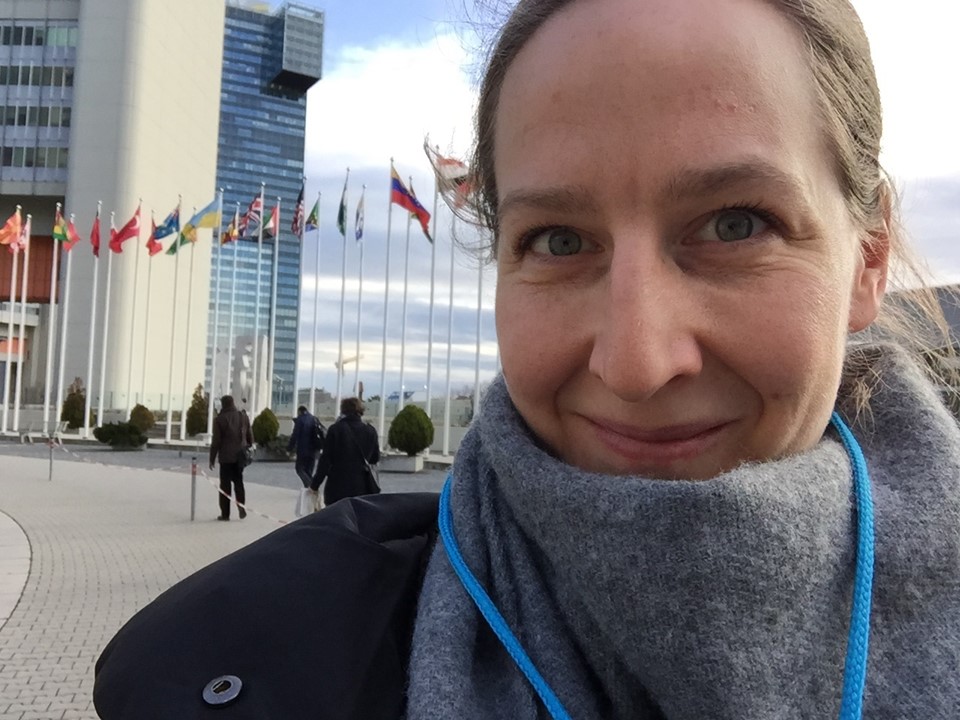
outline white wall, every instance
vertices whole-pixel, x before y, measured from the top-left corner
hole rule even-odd
[[[172,372],[175,408],[179,406],[185,379],[188,395],[203,380],[210,275],[211,231],[203,229],[193,252],[192,283],[188,279],[191,251],[181,256],[177,298],[173,297],[175,259],[162,254],[149,259],[143,246],[149,234],[151,210],[159,221],[176,205],[179,194],[183,197],[182,223],[188,219],[192,206],[203,206],[215,196],[215,186],[224,18],[224,0],[83,0],[81,7],[66,207],[77,215],[77,225],[86,246],[74,257],[66,377],[82,376],[95,397],[99,394],[100,354],[104,316],[102,312],[107,271],[110,211],[115,210],[118,228],[128,220],[142,197],[142,211],[139,264],[134,240],[127,243],[122,255],[113,255],[108,357],[104,387],[107,407],[124,407],[140,394],[146,358],[146,390],[155,410],[168,403],[168,380]],[[101,254],[93,379],[87,378],[87,355],[90,339],[94,261],[86,243],[98,201],[103,200]],[[177,311],[177,336],[171,340],[174,307]],[[189,358],[183,359],[189,317]],[[149,321],[146,298],[148,269],[150,273]],[[132,398],[127,398],[128,378],[132,378]],[[187,313],[187,298],[192,285],[192,305]]]

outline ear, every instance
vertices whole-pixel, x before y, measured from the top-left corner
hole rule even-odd
[[[879,312],[887,284],[891,238],[892,216],[891,190],[888,185],[883,192],[882,203],[882,221],[878,227],[865,232],[860,241],[860,249],[856,272],[853,283],[848,329],[852,333],[859,332],[873,323]]]

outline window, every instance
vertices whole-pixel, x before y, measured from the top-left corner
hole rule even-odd
[[[46,87],[49,87],[53,85],[52,79],[53,77],[53,68],[49,66],[42,68],[41,75],[41,84]]]
[[[36,46],[40,46],[44,45],[45,33],[44,28],[40,27],[36,27],[34,34],[34,40],[33,44]]]
[[[2,157],[0,157],[0,162],[4,167],[8,167],[12,166],[13,162],[13,148],[9,147],[2,147]]]
[[[67,87],[72,87],[74,78],[74,68],[71,67],[63,68],[64,72],[64,85]]]
[[[40,86],[42,79],[42,68],[38,67],[31,66],[32,73],[31,74],[31,85],[36,86]]]
[[[47,155],[47,148],[43,147],[35,148],[35,163],[36,167],[46,167]],[[55,157],[56,153],[56,149],[51,147],[52,153]]]
[[[4,120],[4,124],[8,126],[15,126],[16,122],[16,113],[17,109],[16,106],[7,106],[5,110]]]
[[[35,167],[35,159],[36,153],[35,148],[24,148],[24,167]]]
[[[61,87],[63,83],[63,67],[57,67],[51,68],[51,87]]]
[[[29,107],[28,111],[26,124],[30,126],[36,126],[38,123],[38,114],[39,108],[35,107]]]
[[[67,167],[68,157],[69,148],[63,147],[58,149],[58,158],[57,167],[62,169]]]
[[[60,127],[70,127],[71,123],[71,119],[72,109],[69,107],[61,107],[60,110]]]
[[[13,30],[12,44],[18,46],[23,44],[23,27],[14,27]]]
[[[23,27],[23,45],[29,46],[34,44],[34,27]]]
[[[5,45],[10,45],[12,41],[12,26],[3,26],[0,30],[0,44]]]
[[[14,147],[13,150],[13,157],[12,166],[17,167],[22,167],[24,163],[24,154],[25,148],[21,147]]]
[[[20,127],[24,127],[27,125],[28,113],[28,107],[18,107],[17,112],[17,121],[16,125]]]

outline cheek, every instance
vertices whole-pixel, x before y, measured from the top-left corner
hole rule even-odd
[[[498,281],[496,296],[496,327],[503,371],[512,398],[526,417],[527,411],[542,412],[553,405],[553,396],[567,378],[576,371],[579,364],[586,366],[587,360],[580,357],[582,353],[577,328],[579,322],[574,309],[548,292],[516,282],[508,276],[502,276]]]

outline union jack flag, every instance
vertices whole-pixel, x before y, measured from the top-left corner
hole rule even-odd
[[[259,227],[262,221],[262,201],[259,193],[250,203],[247,210],[240,220],[239,233],[241,237],[247,236]]]

